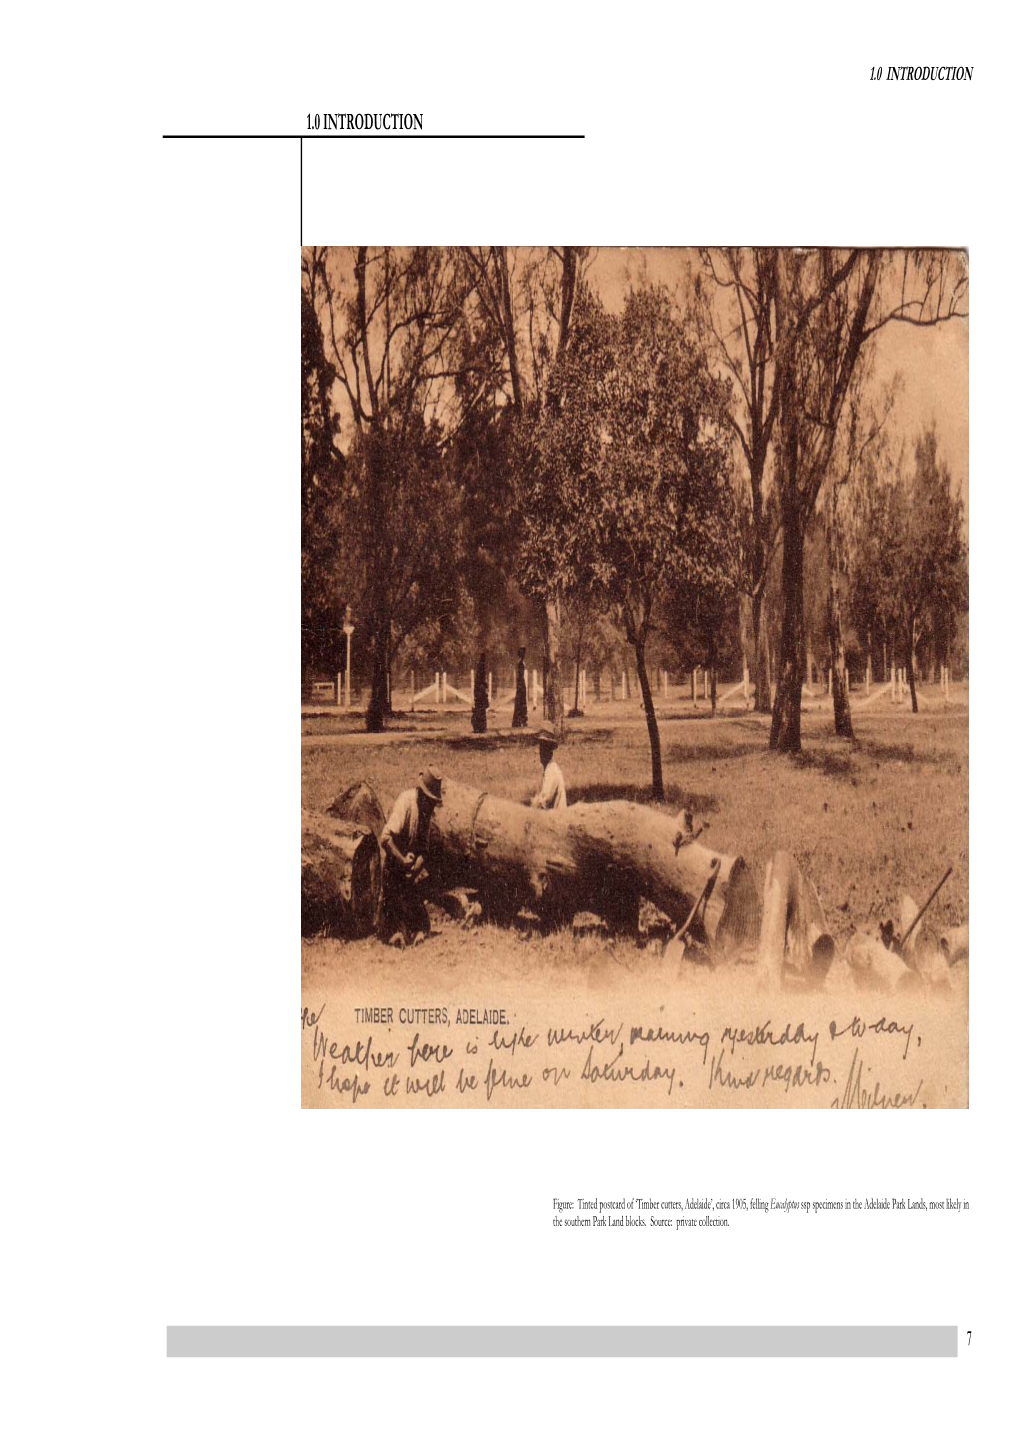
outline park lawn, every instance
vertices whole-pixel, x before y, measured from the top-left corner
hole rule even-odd
[[[695,716],[666,704],[659,713],[667,812],[688,805],[709,829],[703,840],[712,848],[744,856],[761,891],[768,859],[778,849],[790,850],[816,885],[830,930],[841,943],[861,929],[875,935],[881,919],[895,915],[900,893],[906,889],[920,905],[950,864],[955,870],[925,919],[934,933],[968,918],[968,717],[966,707],[929,705],[914,717],[907,708],[862,711],[854,717],[855,742],[837,740],[825,705],[804,714],[802,756],[780,757],[767,751],[768,719],[748,714]],[[537,749],[518,732],[473,737],[467,715],[397,717],[389,734],[380,739],[351,728],[352,717],[307,717],[302,722],[302,794],[304,806],[321,810],[356,780],[371,783],[385,809],[427,762],[455,780],[522,802],[540,783]],[[634,707],[594,706],[583,720],[571,722],[558,755],[571,801],[622,798],[650,804],[650,750],[643,715]],[[514,952],[547,962],[589,951],[597,944],[565,935],[532,939],[483,927],[470,936],[449,926],[449,941],[472,950]],[[622,957],[637,947],[620,940],[613,945]],[[357,948],[387,949],[370,940]]]

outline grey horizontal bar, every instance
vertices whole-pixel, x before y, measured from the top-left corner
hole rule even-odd
[[[647,1357],[651,1358],[764,1357],[860,1358],[873,1357],[957,1357],[958,1335],[956,1326],[305,1326],[167,1326],[167,1357],[264,1358],[404,1358]]]

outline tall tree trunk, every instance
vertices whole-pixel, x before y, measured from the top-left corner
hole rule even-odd
[[[393,717],[392,696],[392,651],[390,627],[388,624],[384,646],[385,664],[385,675],[383,692],[384,702],[384,717],[389,718]]]
[[[827,604],[827,618],[835,731],[837,736],[853,740],[853,731],[849,698],[846,683],[846,657],[841,615],[841,603],[839,591],[839,579],[835,555],[834,539],[830,529],[827,550],[828,554],[829,576]]]
[[[634,645],[637,671],[645,712],[651,750],[652,766],[652,801],[664,801],[664,796],[660,737],[654,709],[652,693],[645,665],[644,648],[644,640],[635,640]]]
[[[544,696],[544,705],[543,714],[551,723],[559,720],[560,692],[559,650],[561,619],[561,605],[559,595],[546,599],[544,611],[545,623]]]
[[[514,407],[518,412],[522,409],[523,399],[517,353],[515,324],[514,320],[507,251],[506,247],[494,247],[494,258],[500,283],[500,297],[508,362],[510,371]]]
[[[766,628],[763,615],[765,599],[763,587],[752,596],[752,623],[754,651],[755,711],[762,714],[770,714],[772,709]]]
[[[778,682],[769,743],[770,749],[786,753],[798,753],[801,749],[801,706],[803,667],[803,559],[804,537],[799,515],[795,514],[795,505],[784,519],[782,573],[783,617]]]
[[[471,722],[472,730],[478,734],[484,734],[487,730],[487,654],[483,648],[478,659],[475,671]]]
[[[580,715],[580,663],[582,655],[582,640],[579,638],[575,654],[575,691],[573,713],[576,716]]]
[[[915,657],[913,644],[914,634],[913,620],[906,636],[906,666],[911,698],[913,714],[919,711],[916,692],[915,679]]]
[[[366,731],[374,733],[383,731],[386,705],[387,660],[384,627],[377,622],[373,629],[370,660],[371,670],[371,684],[369,704],[366,715]]]

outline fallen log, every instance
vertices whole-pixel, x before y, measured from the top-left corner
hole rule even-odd
[[[694,902],[709,882],[707,893],[690,930],[693,938],[725,951],[756,942],[762,910],[751,872],[741,858],[714,852],[694,841],[676,848],[676,820],[644,806],[622,801],[580,804],[553,811],[536,810],[448,780],[443,782],[443,804],[434,812],[429,865],[447,888],[458,885],[476,886],[496,914],[512,916],[525,905],[547,920],[568,923],[575,912],[589,909],[606,918],[637,915],[637,898],[647,897],[677,924],[687,917]],[[714,858],[718,860],[717,875],[712,879]]]
[[[301,927],[303,937],[323,932],[352,938],[368,935],[376,925],[381,887],[381,859],[378,843],[369,828],[348,821],[303,812],[301,855]]]

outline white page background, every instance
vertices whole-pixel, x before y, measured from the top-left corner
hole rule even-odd
[[[636,5],[562,15],[549,6],[297,10],[181,5],[151,21],[120,14],[70,23],[48,65],[49,84],[81,103],[34,117],[37,149],[11,162],[32,219],[7,275],[21,344],[10,352],[13,447],[4,586],[18,696],[58,698],[16,710],[9,762],[13,902],[8,928],[11,1173],[8,1357],[37,1435],[542,1437],[712,1430],[713,1435],[967,1435],[1000,1397],[1013,1360],[1012,1026],[1016,963],[1003,896],[1011,898],[1013,539],[1016,535],[1012,241],[1014,48],[971,6],[668,10]],[[584,143],[310,141],[303,146],[305,242],[455,242],[968,244],[971,251],[971,700],[972,836],[971,1110],[831,1117],[807,1112],[300,1112],[298,1070],[298,142],[160,142],[162,131],[299,131],[308,110],[422,109],[429,131],[584,130]],[[166,1323],[950,1323],[975,1332],[957,1361],[444,1362],[166,1361]],[[551,1198],[626,1192],[646,1195],[967,1196],[963,1217],[756,1218],[697,1239],[552,1231]],[[973,63],[968,86],[868,84],[877,63]]]

